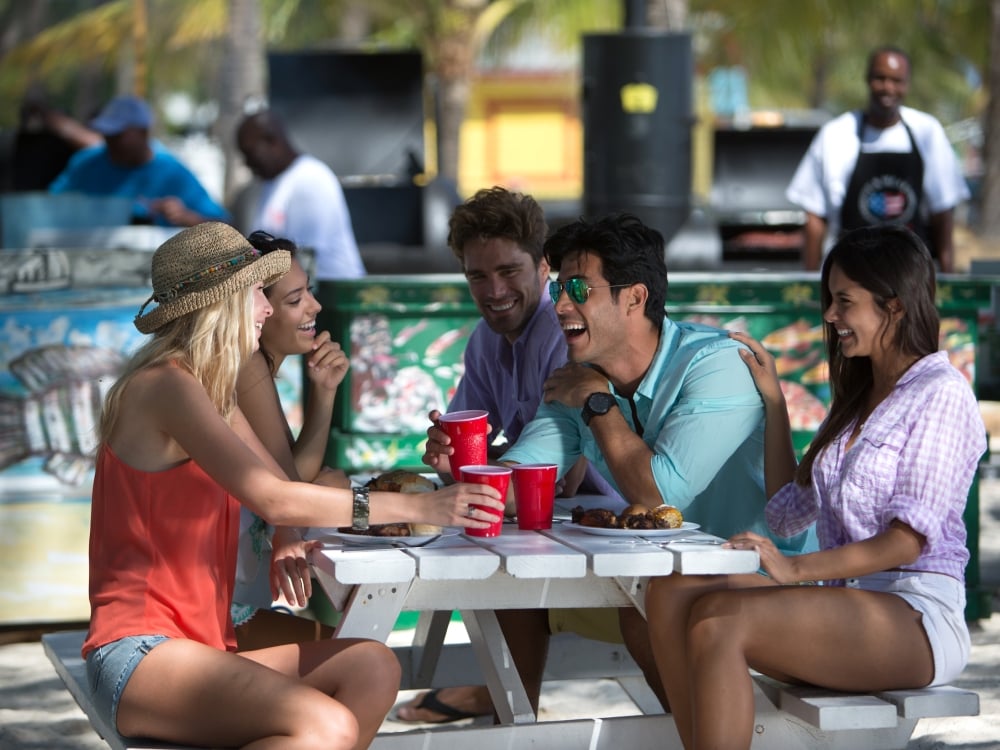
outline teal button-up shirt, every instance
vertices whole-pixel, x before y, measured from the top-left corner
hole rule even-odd
[[[637,432],[636,416],[645,442],[652,452],[651,468],[662,502],[681,508],[686,520],[700,524],[703,530],[724,537],[747,529],[771,537],[782,550],[794,553],[815,547],[815,535],[804,533],[785,539],[770,533],[763,514],[766,501],[763,479],[763,405],[750,373],[737,352],[741,345],[718,328],[664,320],[657,352],[631,401],[608,384],[625,418]],[[583,423],[580,410],[557,403],[542,404],[513,447],[504,455],[503,460],[521,463],[549,462],[558,464],[561,477],[582,454],[615,488],[619,487],[590,429]]]

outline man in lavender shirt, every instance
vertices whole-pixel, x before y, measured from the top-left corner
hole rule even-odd
[[[449,224],[449,245],[461,264],[473,298],[483,317],[470,337],[464,354],[465,372],[447,410],[484,409],[490,413],[490,459],[496,459],[516,441],[525,425],[534,418],[542,397],[542,385],[551,372],[567,362],[567,345],[547,290],[550,270],[542,252],[548,228],[541,207],[532,197],[497,187],[481,190],[454,211]],[[438,689],[423,694],[399,709],[398,717],[405,721],[439,722],[492,714],[492,704],[485,686]],[[615,490],[583,458],[559,480],[562,495],[572,495],[579,491],[618,496]],[[423,459],[447,480],[452,480],[447,458],[428,452]],[[434,423],[440,414],[434,410],[429,416]]]
[[[454,211],[449,224],[449,245],[461,264],[472,296],[483,317],[469,338],[464,354],[465,372],[448,407],[449,412],[470,409],[488,410],[491,432],[488,438],[491,459],[496,459],[517,440],[524,426],[534,418],[542,397],[543,383],[550,373],[567,362],[567,345],[547,290],[550,270],[542,251],[547,229],[542,209],[532,197],[497,187],[481,190]],[[601,494],[617,494],[605,480],[583,459],[562,478],[562,494],[572,496],[578,489]],[[451,474],[446,457],[427,452],[424,460],[450,482]],[[439,415],[436,411],[428,415],[434,423]]]

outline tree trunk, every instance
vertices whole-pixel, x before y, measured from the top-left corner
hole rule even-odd
[[[232,205],[238,192],[246,185],[238,179],[241,158],[235,144],[235,130],[243,116],[245,105],[254,98],[262,100],[266,94],[264,69],[266,53],[261,28],[261,17],[259,0],[231,0],[226,35],[224,42],[225,49],[219,83],[219,113],[215,128],[215,135],[219,139],[225,159],[225,170],[224,189],[226,205]]]
[[[983,238],[993,241],[1000,241],[1000,0],[991,0],[991,31],[988,76],[989,100],[984,125],[984,172],[982,184],[981,204],[979,233]]]
[[[476,51],[472,42],[474,22],[470,17],[464,25],[456,27],[436,44],[436,54],[434,61],[435,88],[437,97],[437,114],[438,174],[457,183],[460,148],[460,133],[470,93]]]
[[[672,31],[682,31],[687,29],[687,19],[689,11],[689,0],[647,0],[647,23],[650,28]]]

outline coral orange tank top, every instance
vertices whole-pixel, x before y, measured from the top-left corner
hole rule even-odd
[[[97,647],[129,635],[152,634],[191,639],[220,649],[235,650],[235,635],[230,617],[239,528],[239,504],[192,460],[161,472],[143,472],[126,465],[106,444],[100,448],[93,487],[89,554],[91,621],[82,652],[84,656]]]

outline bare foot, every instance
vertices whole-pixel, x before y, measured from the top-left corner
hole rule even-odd
[[[484,686],[465,686],[432,690],[420,694],[397,710],[397,718],[402,721],[428,723],[444,723],[482,716],[492,715],[493,710],[488,691]]]

